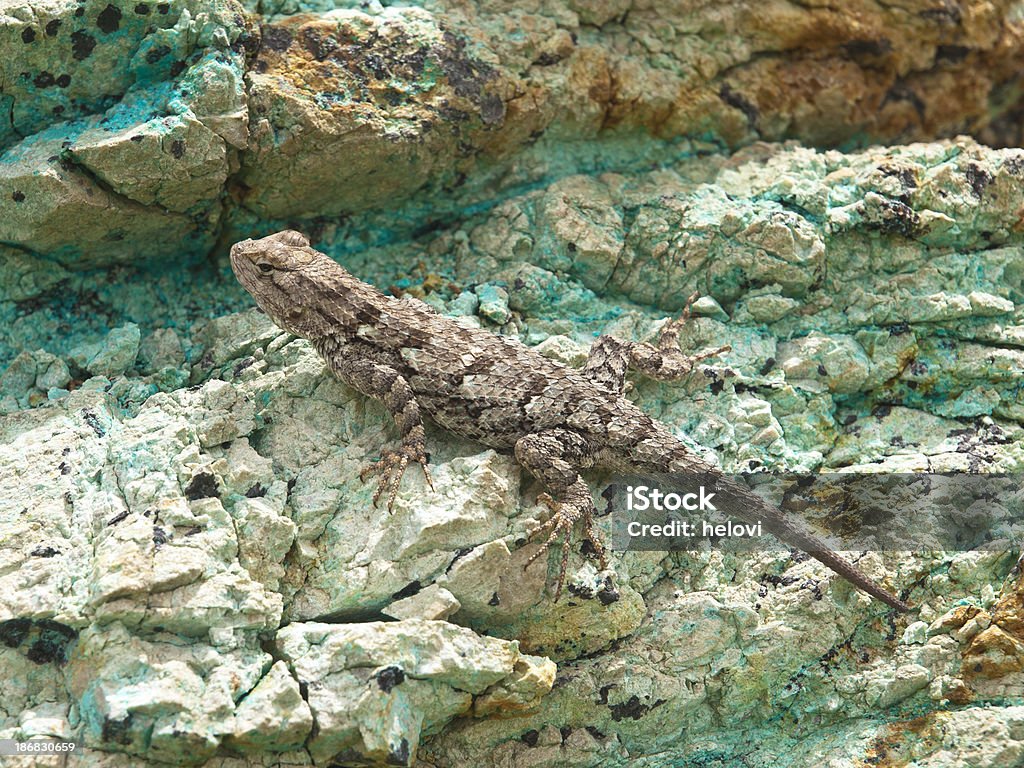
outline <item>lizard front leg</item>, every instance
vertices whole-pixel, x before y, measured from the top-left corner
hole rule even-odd
[[[607,335],[602,335],[593,344],[583,369],[590,379],[616,394],[623,394],[625,387],[625,376],[628,369],[635,370],[653,379],[665,381],[677,380],[689,374],[697,363],[731,349],[728,345],[694,355],[686,355],[679,347],[679,334],[681,327],[690,319],[690,308],[697,296],[695,292],[688,298],[685,308],[679,317],[667,323],[660,334],[656,345],[622,341]]]
[[[416,461],[421,467],[428,484],[433,489],[432,481],[428,467],[428,456],[425,450],[425,435],[418,404],[409,383],[394,369],[386,365],[362,359],[348,357],[342,352],[336,351],[327,358],[330,369],[342,380],[362,393],[381,401],[392,415],[401,435],[401,444],[397,450],[387,449],[382,451],[380,459],[363,470],[360,476],[364,480],[370,474],[381,474],[380,480],[372,503],[376,505],[380,497],[387,492],[389,512],[391,511],[402,476],[409,463]]]
[[[560,535],[564,536],[561,561],[555,601],[559,600],[568,564],[571,531],[578,520],[584,520],[584,534],[599,556],[602,570],[607,567],[603,544],[594,523],[595,506],[589,489],[579,474],[579,470],[588,468],[594,464],[588,445],[579,434],[563,429],[553,429],[519,438],[514,449],[516,460],[544,485],[550,494],[540,498],[553,510],[552,517],[531,534],[531,538],[542,532],[549,534],[541,547],[527,562],[526,567],[546,552]]]

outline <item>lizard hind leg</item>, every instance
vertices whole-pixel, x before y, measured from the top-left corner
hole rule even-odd
[[[607,567],[603,544],[593,521],[593,516],[596,511],[589,489],[579,474],[579,470],[593,465],[593,461],[581,436],[567,430],[556,429],[523,437],[516,443],[515,454],[518,462],[545,485],[551,493],[543,493],[537,499],[552,509],[552,516],[529,535],[531,539],[543,533],[548,534],[539,550],[531,556],[524,567],[528,566],[547,552],[559,536],[563,536],[562,555],[555,597],[557,603],[563,587],[569,559],[572,530],[581,519],[584,524],[583,534],[599,556],[602,570]]]

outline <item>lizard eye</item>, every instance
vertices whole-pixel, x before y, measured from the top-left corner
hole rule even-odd
[[[256,265],[260,272],[264,274],[268,274],[273,271],[273,265],[267,262],[261,262],[256,264]]]

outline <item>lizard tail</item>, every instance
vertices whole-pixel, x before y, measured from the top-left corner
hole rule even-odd
[[[715,506],[728,515],[750,523],[760,522],[764,528],[785,543],[798,548],[825,565],[859,589],[901,612],[909,611],[911,607],[862,572],[853,564],[829,548],[827,544],[807,528],[802,520],[788,515],[746,487],[723,477],[719,471],[690,454],[686,454],[675,461],[670,474],[685,474],[689,478],[700,477],[702,482],[716,490]]]
[[[727,513],[743,519],[755,518],[761,522],[764,528],[787,544],[798,548],[825,565],[859,589],[901,612],[909,611],[911,607],[863,573],[854,565],[831,549],[818,537],[803,527],[802,520],[792,518],[747,488],[723,478],[716,483],[723,496],[723,504],[717,504]]]

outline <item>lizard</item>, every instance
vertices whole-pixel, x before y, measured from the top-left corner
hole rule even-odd
[[[622,341],[608,334],[597,337],[582,368],[573,368],[545,356],[513,338],[463,324],[410,297],[395,298],[356,278],[297,231],[287,230],[264,237],[236,242],[229,251],[233,273],[259,306],[279,327],[310,342],[333,375],[363,394],[381,401],[393,418],[402,438],[397,449],[388,449],[361,475],[380,474],[373,504],[386,494],[390,510],[403,475],[409,464],[418,464],[432,488],[425,442],[424,416],[451,432],[512,455],[545,488],[539,498],[553,514],[530,535],[548,534],[528,566],[564,536],[555,601],[561,594],[570,553],[570,535],[578,522],[604,569],[608,567],[603,543],[594,522],[595,504],[581,473],[591,469],[697,476],[715,480],[729,502],[723,511],[745,519],[759,518],[765,528],[787,544],[802,549],[863,591],[902,612],[910,607],[830,549],[821,539],[741,484],[725,480],[721,470],[697,455],[666,427],[624,396],[629,369],[657,380],[674,381],[691,374],[697,362],[729,350],[727,346],[688,356],[679,347],[679,331],[689,312],[665,324],[656,343]]]

